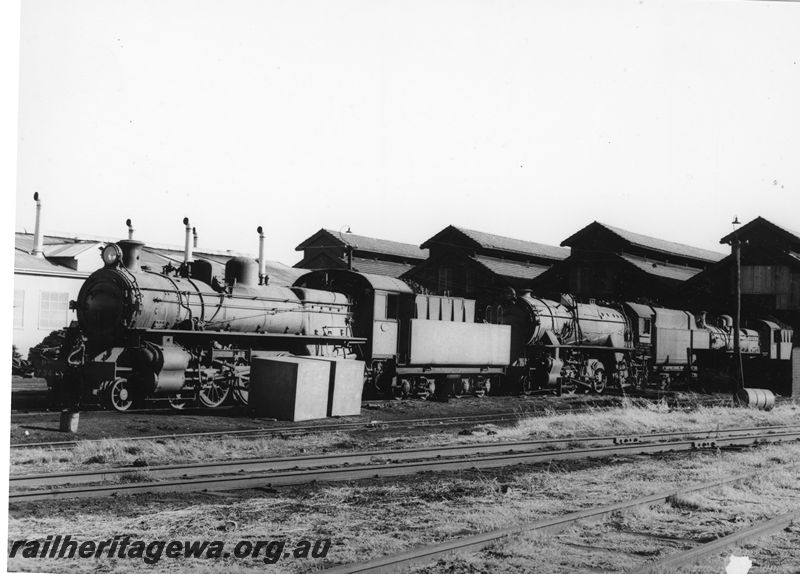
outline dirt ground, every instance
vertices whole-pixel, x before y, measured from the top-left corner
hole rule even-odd
[[[94,409],[81,412],[77,434],[72,435],[59,431],[59,412],[44,411],[40,408],[20,409],[18,397],[22,395],[34,395],[40,398],[46,387],[42,379],[15,379],[12,385],[12,407],[10,431],[12,444],[22,443],[160,435],[298,426],[323,426],[343,422],[362,422],[365,426],[375,421],[384,421],[483,414],[515,414],[521,417],[586,407],[619,406],[624,397],[611,395],[577,395],[566,397],[557,397],[550,395],[469,397],[452,398],[446,402],[419,399],[374,401],[363,401],[361,415],[353,417],[340,417],[293,423],[251,417],[242,407],[226,406],[216,409],[189,409],[179,412],[168,408],[153,408],[123,413]],[[674,392],[653,395],[653,399],[696,401],[711,400],[727,401],[729,397],[725,395],[713,396]]]
[[[575,572],[618,571],[679,547],[640,534],[667,535],[696,542],[728,533],[751,523],[800,507],[796,461],[800,459],[800,443],[746,449],[700,452],[689,455],[633,456],[559,464],[523,465],[486,472],[427,473],[405,478],[216,493],[145,495],[41,504],[17,503],[10,505],[9,542],[69,534],[83,542],[129,536],[135,540],[220,540],[228,550],[238,544],[285,540],[289,549],[304,541],[332,541],[324,559],[283,554],[275,564],[265,564],[261,557],[159,558],[158,570],[170,572],[215,572],[223,571],[304,572],[395,553],[417,546],[611,503],[686,485],[757,471],[762,477],[693,498],[617,516],[610,524],[589,525],[549,538],[532,535],[510,538],[481,553],[453,557],[420,570],[426,572]],[[141,557],[109,558],[104,555],[85,559],[11,558],[9,568],[24,571],[73,572],[130,572],[153,569]],[[755,572],[797,572],[786,565],[796,564],[797,530],[792,529],[749,547],[730,550],[748,554],[758,567]],[[694,571],[718,572],[719,556]],[[764,569],[766,564],[781,565],[779,570]]]

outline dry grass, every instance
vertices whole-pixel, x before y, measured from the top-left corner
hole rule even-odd
[[[792,403],[780,406],[769,412],[738,408],[698,406],[688,410],[670,408],[665,402],[642,405],[626,399],[627,405],[617,409],[596,409],[581,413],[562,413],[544,417],[522,419],[515,427],[497,429],[496,438],[504,440],[528,438],[555,438],[593,436],[604,436],[618,434],[645,434],[660,432],[722,429],[728,427],[737,427],[800,424],[800,407]]]
[[[85,470],[102,467],[154,466],[171,464],[268,457],[286,457],[331,451],[347,452],[357,443],[344,433],[334,432],[314,434],[300,437],[293,436],[288,438],[270,437],[248,440],[233,438],[220,438],[216,439],[198,438],[175,440],[153,440],[129,441],[107,440],[79,443],[74,449],[66,450],[35,448],[11,451],[10,466],[12,475],[67,470]]]
[[[636,458],[609,465],[593,462],[494,471],[425,475],[389,482],[324,485],[214,496],[172,495],[124,497],[114,501],[96,500],[50,504],[46,508],[33,505],[13,505],[10,512],[9,537],[13,539],[68,532],[83,539],[102,539],[122,533],[148,540],[178,538],[235,540],[285,537],[294,540],[332,537],[333,541],[328,563],[350,563],[405,550],[414,546],[546,518],[563,513],[632,498],[682,484],[719,479],[764,468],[764,479],[679,500],[680,504],[703,506],[752,520],[776,511],[790,492],[797,496],[795,470],[776,470],[777,460],[800,461],[800,443],[733,453],[702,453],[689,457]],[[585,538],[567,549],[535,534],[502,542],[488,552],[462,557],[426,572],[534,572],[532,561],[548,565],[539,572],[572,571],[624,562],[614,548],[604,557],[579,545],[601,546],[603,530],[595,526],[596,538]],[[288,560],[271,567],[257,561],[230,558],[219,562],[161,560],[158,570],[302,572],[323,564],[309,560]],[[699,512],[677,506],[663,505],[620,516],[615,521],[632,530],[641,530],[662,519],[665,533],[672,516]],[[27,560],[16,558],[9,563],[12,569],[37,569],[41,571],[89,571],[112,566],[109,560],[65,561]],[[118,572],[151,569],[135,560],[124,560],[112,565]],[[699,523],[693,526],[698,534],[712,535],[724,530],[711,524]],[[642,561],[656,546],[640,540],[633,547]],[[747,503],[747,499],[773,496],[776,503],[760,506]]]
[[[760,426],[800,423],[800,407],[794,404],[784,404],[769,412],[734,408],[698,406],[689,410],[672,410],[664,403],[649,403],[644,405],[628,399],[623,407],[612,409],[600,408],[580,413],[550,413],[545,416],[523,417],[513,427],[499,427],[489,424],[479,424],[468,429],[470,434],[459,434],[459,430],[432,433],[420,436],[403,435],[372,439],[364,432],[325,432],[296,436],[253,439],[228,438],[200,438],[173,440],[107,441],[81,443],[73,450],[31,449],[11,451],[10,466],[12,474],[89,469],[110,466],[146,466],[249,458],[278,457],[372,449],[399,449],[414,446],[432,446],[546,438],[569,438],[679,431],[705,431],[729,427]]]

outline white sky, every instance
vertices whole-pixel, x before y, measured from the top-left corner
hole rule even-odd
[[[182,244],[184,215],[197,226],[202,246],[256,252],[256,226],[267,228],[267,257],[293,264],[301,257],[293,248],[322,226],[418,244],[450,223],[554,245],[595,219],[638,232],[719,251],[734,214],[745,222],[759,215],[800,230],[800,4],[785,2],[712,1],[348,0],[25,0],[22,4],[19,135],[16,228],[34,229],[33,191],[39,191],[45,202],[44,229],[124,237],[126,217],[133,218],[138,240]]]

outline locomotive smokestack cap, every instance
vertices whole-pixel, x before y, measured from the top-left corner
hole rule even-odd
[[[141,271],[140,258],[142,249],[145,244],[140,241],[128,239],[129,240],[122,240],[117,243],[122,252],[122,265],[128,270],[135,273]]]
[[[43,250],[43,230],[41,224],[41,201],[38,192],[34,192],[33,198],[36,204],[35,228],[34,235],[34,241],[32,255],[42,258],[44,257]]]

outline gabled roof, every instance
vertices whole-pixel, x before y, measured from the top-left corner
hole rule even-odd
[[[561,244],[572,247],[588,234],[601,230],[612,233],[629,244],[668,255],[674,255],[697,260],[703,262],[716,262],[724,258],[724,254],[679,243],[656,238],[632,232],[595,221],[564,240]]]
[[[791,247],[796,248],[800,248],[800,232],[790,230],[773,223],[760,216],[719,240],[721,244],[730,244],[734,239],[744,238],[757,228],[763,228],[774,233]]]
[[[433,244],[442,241],[446,236],[454,233],[476,248],[488,249],[554,260],[564,260],[570,255],[570,249],[501,236],[450,225],[423,243],[421,247],[429,247]]]
[[[332,246],[341,247],[350,246],[355,251],[367,252],[379,254],[391,255],[416,260],[423,260],[427,258],[428,254],[427,250],[411,244],[364,236],[327,229],[321,229],[298,245],[295,250],[300,251],[310,247],[319,247]]]

